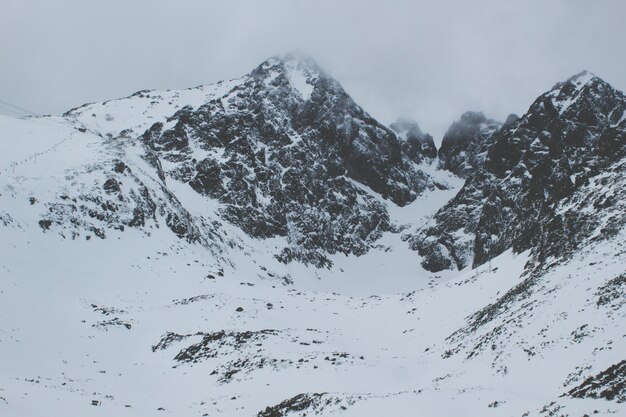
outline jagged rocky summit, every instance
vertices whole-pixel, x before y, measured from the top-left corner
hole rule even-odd
[[[398,133],[378,122],[356,104],[339,83],[309,58],[290,53],[282,57],[271,57],[242,78],[176,93],[141,91],[126,99],[85,106],[66,112],[65,117],[82,121],[100,133],[106,125],[112,142],[120,140],[127,144],[140,137],[139,151],[150,166],[167,200],[181,209],[161,208],[142,184],[130,197],[122,197],[130,206],[121,209],[116,197],[124,193],[116,185],[131,171],[109,167],[103,196],[92,196],[101,207],[117,207],[115,212],[126,211],[134,214],[119,224],[105,224],[111,211],[92,207],[89,215],[106,221],[95,229],[103,236],[107,227],[144,226],[146,218],[158,222],[155,211],[167,212],[167,224],[177,235],[196,241],[213,239],[202,232],[209,220],[188,215],[170,188],[171,181],[186,184],[199,195],[218,203],[220,216],[254,238],[287,237],[288,244],[277,256],[284,262],[295,260],[320,266],[328,266],[327,254],[340,253],[362,255],[385,231],[396,230],[380,197],[402,207],[427,190],[445,189],[448,185],[433,178],[419,163],[437,156],[432,137],[421,132],[416,124],[394,125]],[[54,224],[63,222],[63,216],[43,219],[47,229],[54,229]],[[119,157],[114,166],[125,166],[124,157]],[[157,108],[163,108],[158,115],[153,115]],[[118,129],[110,128],[120,120]],[[102,105],[106,113],[101,121]]]
[[[522,118],[512,115],[502,124],[476,112],[467,112],[449,128],[437,152],[432,136],[422,132],[416,122],[402,118],[386,128],[357,105],[340,84],[309,58],[292,54],[270,58],[241,78],[186,90],[166,92],[142,91],[124,99],[82,106],[65,113],[63,120],[106,138],[102,146],[113,149],[93,167],[83,167],[68,174],[72,184],[41,203],[40,228],[74,238],[86,233],[104,239],[109,232],[131,227],[146,230],[163,224],[181,238],[209,246],[226,239],[220,222],[226,221],[254,238],[283,237],[286,243],[276,256],[283,262],[297,261],[329,267],[328,255],[338,253],[362,255],[386,232],[399,230],[390,217],[387,204],[406,206],[426,191],[449,188],[434,169],[452,172],[467,181],[459,193],[435,214],[429,223],[406,236],[410,246],[420,254],[422,266],[430,271],[477,266],[511,248],[518,252],[533,248],[547,257],[553,244],[564,239],[566,248],[576,246],[582,232],[589,234],[594,220],[579,210],[563,214],[557,210],[600,173],[619,171],[615,164],[624,153],[624,95],[591,73],[580,73],[540,96]],[[178,193],[181,184],[199,197],[212,202],[217,214],[191,212]],[[610,207],[612,199],[597,204]]]
[[[389,126],[396,134],[401,144],[404,153],[413,161],[418,164],[425,162],[431,162],[437,155],[437,149],[434,143],[433,137],[429,134],[423,133],[416,122],[410,119],[405,118],[400,118]]]
[[[459,193],[437,212],[430,224],[411,235],[410,244],[423,257],[422,266],[431,271],[480,265],[510,248],[518,252],[533,248],[541,260],[551,256],[564,257],[595,232],[597,227],[606,222],[596,238],[608,237],[626,221],[615,194],[624,192],[609,186],[619,180],[624,168],[620,161],[624,157],[626,140],[626,121],[624,117],[626,99],[622,93],[591,73],[583,72],[555,86],[537,99],[521,118],[493,132],[488,138],[475,140],[481,150],[467,164],[464,160],[450,168],[467,174],[467,181]],[[459,128],[453,126],[452,132],[464,129],[473,138],[481,136],[470,114]],[[606,186],[589,187],[602,173],[609,176],[601,180]]]
[[[467,112],[462,115],[460,119],[452,124],[444,136],[438,153],[439,159],[439,167],[445,170],[449,170],[460,177],[465,178],[475,169],[484,162],[486,152],[491,143],[490,139],[495,132],[499,130],[502,124],[494,120],[488,119],[482,112]],[[507,120],[515,119],[515,115],[512,115]]]
[[[417,153],[407,142],[414,139],[412,130],[406,141],[399,141],[397,136],[366,113],[344,90],[340,84],[309,59],[291,54],[281,58],[275,57],[263,62],[226,94],[195,108],[182,108],[164,123],[156,123],[143,135],[144,141],[164,179],[170,177],[189,184],[197,193],[217,200],[224,205],[222,215],[254,237],[288,236],[291,244],[279,255],[285,262],[294,259],[321,265],[326,263],[323,252],[363,254],[382,232],[391,230],[392,226],[384,206],[362,189],[362,184],[399,206],[409,203],[425,190],[444,186],[414,165]],[[434,146],[428,155],[433,156]]]

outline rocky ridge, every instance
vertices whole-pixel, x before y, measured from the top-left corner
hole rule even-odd
[[[434,143],[433,137],[429,134],[423,133],[416,122],[405,118],[401,118],[389,126],[396,134],[401,144],[404,153],[413,161],[418,164],[425,162],[432,162],[437,156],[437,149]]]
[[[257,67],[225,95],[209,101],[197,108],[182,108],[164,123],[156,123],[144,133],[143,140],[155,167],[166,182],[168,177],[190,185],[197,193],[220,202],[222,216],[255,238],[286,236],[289,244],[278,256],[284,261],[298,260],[320,266],[329,265],[324,253],[364,254],[382,233],[393,229],[386,208],[356,183],[360,183],[400,206],[408,204],[424,191],[447,186],[436,181],[413,163],[420,151],[412,149],[413,131],[406,141],[400,141],[392,131],[379,123],[360,108],[338,83],[309,59],[288,55],[281,58],[271,58]],[[430,148],[428,155],[434,156],[434,148]]]
[[[485,159],[487,150],[491,144],[491,136],[501,128],[502,123],[486,118],[484,114],[479,112],[467,112],[462,114],[460,119],[452,124],[444,136],[438,153],[440,169],[449,170],[459,177],[467,178],[471,172],[483,164]],[[509,124],[517,116],[511,115],[507,120]]]
[[[542,259],[555,253],[555,242],[568,242],[566,249],[576,247],[581,240],[578,235],[592,230],[576,220],[586,215],[573,209],[566,214],[556,211],[559,205],[603,172],[614,172],[617,176],[621,175],[626,137],[626,121],[624,114],[626,99],[623,94],[592,74],[584,72],[559,84],[536,100],[525,115],[512,124],[493,135],[483,163],[472,172],[460,192],[438,211],[429,225],[417,231],[410,239],[410,245],[424,257],[422,265],[430,271],[481,265],[510,248],[518,253],[534,247]],[[616,201],[607,195],[607,200],[596,207],[591,218],[603,218],[602,213],[612,210]],[[617,212],[611,219],[612,229],[619,228],[621,218]],[[570,251],[559,251],[559,256],[566,256]],[[620,191],[608,187],[608,194]]]

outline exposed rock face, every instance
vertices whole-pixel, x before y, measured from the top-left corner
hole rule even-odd
[[[618,402],[626,402],[626,359],[610,367],[597,375],[588,378],[579,386],[569,391],[569,395],[576,398],[602,398],[608,400],[614,400]]]
[[[181,109],[165,123],[156,123],[143,136],[144,142],[154,156],[156,164],[163,167],[164,178],[171,177],[189,184],[197,192],[223,203],[222,216],[255,237],[287,236],[291,245],[280,254],[282,260],[298,259],[321,266],[326,264],[324,253],[364,253],[370,244],[391,227],[385,207],[363,189],[361,183],[398,205],[404,205],[412,201],[424,190],[442,187],[411,162],[425,151],[414,152],[414,141],[427,143],[426,155],[434,155],[433,141],[414,128],[410,130],[410,144],[399,142],[395,134],[363,111],[333,78],[324,72],[310,59],[289,55],[283,58],[272,58],[261,64],[225,95],[206,103],[195,110],[189,107]]]
[[[65,179],[76,187],[69,187],[57,200],[47,201],[42,204],[46,209],[42,219],[39,223],[44,230],[53,229],[68,238],[76,239],[82,234],[89,240],[92,235],[105,240],[109,231],[124,231],[127,227],[140,229],[148,233],[150,229],[166,226],[179,238],[192,242],[214,247],[213,243],[224,243],[215,226],[198,217],[191,215],[172,193],[163,185],[135,172],[121,161],[113,159],[91,166],[84,170],[68,173]],[[103,174],[107,179],[102,183],[100,178]]]
[[[72,185],[51,199],[40,200],[45,210],[37,220],[43,232],[61,232],[65,237],[105,238],[112,230],[121,231],[129,227],[142,229],[147,233],[164,225],[180,238],[205,244],[226,238],[221,223],[224,219],[254,238],[285,237],[287,243],[275,253],[282,262],[296,260],[319,266],[329,266],[328,254],[365,254],[384,232],[395,230],[382,198],[404,207],[426,190],[447,187],[434,179],[422,164],[436,157],[432,136],[422,132],[414,121],[400,120],[387,128],[368,115],[335,81],[310,59],[290,55],[269,59],[240,79],[178,92],[141,92],[122,100],[83,106],[65,114],[62,123],[72,130],[63,141],[69,140],[76,132],[101,138],[108,160],[79,168],[66,175]],[[575,248],[580,237],[589,235],[600,217],[576,209],[594,202],[594,210],[615,211],[619,201],[598,189],[588,189],[589,197],[576,192],[604,172],[606,185],[618,182],[624,154],[624,95],[590,73],[583,73],[559,84],[536,100],[522,119],[512,115],[501,125],[479,113],[467,112],[449,129],[439,150],[440,166],[468,179],[461,192],[436,213],[432,222],[409,237],[411,247],[423,256],[423,266],[430,271],[479,265],[512,247],[516,252],[536,247],[543,258]],[[179,190],[210,204],[211,214],[191,213],[179,197]],[[617,212],[604,229],[608,233],[621,218]],[[0,219],[4,224],[13,223],[8,213]],[[571,204],[559,214],[557,205]]]
[[[575,248],[582,238],[591,234],[599,218],[608,221],[606,237],[625,216],[615,209],[616,201],[610,197],[614,192],[603,192],[601,187],[588,188],[588,197],[575,193],[605,170],[606,177],[601,180],[607,183],[619,181],[624,165],[620,161],[626,154],[626,121],[624,114],[626,99],[623,94],[592,74],[585,72],[556,85],[553,89],[539,97],[520,120],[494,134],[483,163],[470,174],[462,190],[448,204],[438,211],[430,225],[418,231],[411,239],[411,246],[424,257],[422,265],[430,271],[480,265],[510,248],[518,252],[534,247],[542,260],[551,255],[562,257]],[[591,216],[578,210],[592,198],[597,202]],[[557,210],[560,203],[562,210]]]
[[[408,119],[400,119],[390,125],[390,127],[396,134],[401,144],[403,152],[412,160],[417,163],[434,159],[437,155],[437,150],[431,135],[422,132],[415,121]]]
[[[514,113],[508,115],[505,121],[502,125],[501,127],[502,129],[507,128],[517,121],[520,117],[516,114],[512,114]]]
[[[483,113],[479,112],[465,112],[459,120],[452,124],[444,136],[441,146],[438,152],[440,162],[439,165],[441,169],[446,169],[463,178],[467,178],[474,169],[484,163],[486,152],[491,142],[490,140],[493,134],[501,127],[501,123],[491,119],[487,119]]]

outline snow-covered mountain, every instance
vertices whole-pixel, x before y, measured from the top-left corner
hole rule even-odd
[[[396,134],[404,152],[415,162],[419,164],[425,161],[431,162],[437,155],[437,150],[433,138],[430,134],[423,133],[415,121],[405,118],[401,118],[389,126]]]
[[[587,72],[583,72],[559,84],[536,100],[525,115],[515,122],[492,134],[488,139],[492,144],[486,147],[477,168],[472,170],[462,190],[434,216],[432,223],[418,231],[412,239],[412,245],[425,258],[422,265],[432,271],[481,265],[510,248],[518,253],[533,248],[542,259],[551,256],[563,257],[570,255],[571,250],[579,246],[580,240],[592,236],[606,214],[611,212],[609,230],[619,229],[624,223],[623,213],[610,196],[621,191],[612,187],[606,190],[606,203],[598,202],[596,209],[588,215],[581,212],[582,201],[566,211],[561,207],[584,190],[586,185],[598,175],[613,172],[620,176],[626,141],[626,120],[623,115],[626,107],[626,97],[601,79]],[[578,196],[588,202],[588,196]]]
[[[471,173],[484,163],[484,159],[487,151],[492,143],[490,140],[492,136],[503,124],[491,119],[487,119],[483,113],[477,112],[467,112],[462,115],[460,119],[452,124],[444,136],[438,153],[441,169],[448,170],[460,177],[465,178]],[[511,124],[516,119],[516,115],[510,115],[507,119],[507,124]]]
[[[177,199],[176,186],[198,194],[193,197],[212,202],[219,216],[256,238],[287,237],[287,244],[275,254],[284,262],[296,260],[320,266],[329,265],[327,254],[341,253],[363,255],[387,231],[394,230],[387,209],[378,196],[404,207],[426,191],[451,188],[439,175],[431,175],[418,165],[414,152],[407,153],[395,134],[363,111],[333,78],[320,69],[310,58],[288,55],[269,59],[240,79],[179,92],[139,92],[128,98],[84,106],[66,113],[63,120],[82,126],[92,133],[104,136],[107,147],[115,147],[119,157],[109,160],[101,191],[96,183],[90,191],[55,203],[55,209],[43,220],[51,231],[71,225],[97,231],[96,236],[104,235],[106,229],[124,227],[144,227],[147,218],[156,221],[155,210],[165,213],[165,224],[178,235],[192,241],[212,240],[204,235],[206,216],[191,218]],[[136,161],[155,184],[147,187],[128,160]],[[132,194],[118,186],[131,176],[138,185]],[[163,201],[152,204],[148,195],[156,187],[164,193]],[[81,202],[96,198],[94,207],[81,207]]]
[[[284,416],[307,415],[543,416],[626,413],[624,349],[626,178],[624,95],[590,73],[579,74],[540,96],[525,115],[499,123],[468,111],[448,131],[439,150],[414,121],[402,119],[387,128],[363,111],[334,79],[310,59],[292,54],[269,59],[241,78],[179,91],[142,91],[122,99],[85,105],[58,116],[0,119],[0,306],[0,415],[167,415]]]

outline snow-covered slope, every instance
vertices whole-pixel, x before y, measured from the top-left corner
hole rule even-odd
[[[415,275],[400,294],[376,288],[368,295],[368,280],[353,279],[352,291],[337,288],[334,278],[290,269],[295,285],[285,285],[281,276],[271,276],[271,259],[254,253],[254,261],[269,270],[264,275],[239,251],[237,267],[220,269],[212,263],[210,254],[199,245],[173,244],[169,233],[161,229],[148,238],[136,232],[124,237],[124,246],[115,240],[69,241],[52,234],[29,242],[18,232],[2,235],[14,244],[3,245],[2,316],[0,392],[5,415],[160,415],[214,415],[251,416],[275,406],[267,415],[384,415],[388,412],[409,417],[417,410],[428,416],[540,415],[544,406],[574,415],[625,411],[621,402],[560,397],[623,359],[623,257],[624,247],[603,244],[592,246],[573,261],[536,280],[534,289],[478,327],[476,317],[488,306],[497,306],[529,278],[520,276],[529,255],[506,253],[479,269],[465,271],[455,277]],[[387,263],[386,274],[373,277],[395,282],[397,264]],[[363,272],[373,276],[366,268],[382,258],[365,256]],[[600,254],[605,261],[591,266],[588,257]],[[101,401],[100,407],[92,407],[91,400]]]
[[[241,83],[241,78],[228,81],[222,81],[214,84],[181,90],[169,90],[165,91],[147,90],[138,91],[129,97],[84,105],[68,111],[63,115],[69,119],[75,119],[94,132],[110,137],[139,135],[154,123],[163,122],[181,108],[187,106],[197,108],[208,101],[222,96]]]
[[[621,101],[608,102],[612,136],[602,135],[602,145],[616,150],[570,192],[553,201],[549,218],[534,244],[520,250],[505,248],[475,268],[429,272],[420,266],[424,259],[409,247],[415,233],[437,221],[437,210],[456,204],[476,175],[465,182],[440,166],[433,153],[416,158],[405,145],[410,129],[387,129],[360,109],[338,84],[309,59],[293,56],[270,59],[239,80],[174,92],[140,92],[128,98],[84,106],[57,117],[0,120],[0,416],[168,415],[249,416],[426,416],[625,415],[624,370],[626,161],[623,156]],[[551,132],[572,132],[570,123],[598,127],[580,115],[588,88],[573,81],[572,94],[564,82],[537,103],[558,102],[568,126],[553,126]],[[514,124],[519,129],[536,119],[537,112]],[[571,163],[585,165],[585,155],[576,154]],[[591,78],[594,88],[614,92]]]

